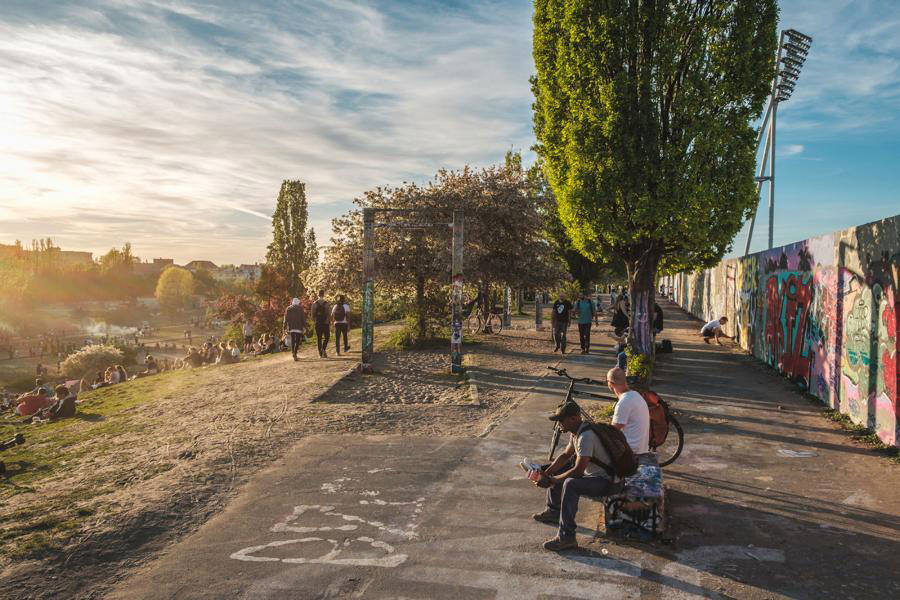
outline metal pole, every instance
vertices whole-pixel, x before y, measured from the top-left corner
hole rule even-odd
[[[452,229],[451,306],[451,373],[463,373],[462,363],[463,359],[462,312],[463,280],[463,257],[464,213],[456,209],[453,213]]]
[[[782,31],[779,38],[779,44],[776,56],[776,72],[771,84],[770,97],[762,125],[758,133],[756,147],[758,151],[764,132],[771,116],[772,122],[766,140],[766,148],[763,153],[762,164],[758,172],[757,191],[758,198],[763,183],[759,179],[764,173],[770,145],[773,141],[772,129],[774,129],[775,113],[777,109],[778,85],[781,66],[781,59],[785,33]],[[744,256],[748,255],[755,223],[757,209],[754,208],[750,223]],[[773,200],[772,192],[770,188],[770,228],[771,226],[772,209],[771,204]],[[771,249],[771,231],[769,246]],[[773,164],[774,162],[774,150],[773,153]],[[756,201],[758,207],[759,199]]]
[[[375,210],[371,208],[363,208],[363,227],[362,302],[362,347],[361,370],[366,373],[372,372],[372,360],[374,341],[374,286],[375,264]]]
[[[774,206],[775,202],[775,176],[776,130],[777,100],[773,108],[769,133],[771,158],[770,160],[769,193],[769,200],[768,245],[768,249],[773,249]]]
[[[541,292],[535,291],[535,331],[543,331],[542,320],[542,313]]]
[[[757,188],[756,192],[757,196],[757,203],[759,200],[759,196],[763,182],[763,174],[765,171],[768,164],[769,154],[770,152],[771,136],[767,135],[766,138],[766,143],[760,166],[758,171],[757,180]],[[754,228],[756,211],[755,209],[750,222],[750,226],[746,243],[744,256],[748,256]]]

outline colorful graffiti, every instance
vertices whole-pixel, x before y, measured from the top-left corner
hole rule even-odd
[[[872,428],[885,443],[897,445],[900,437],[898,410],[898,315],[900,311],[900,215],[885,220],[728,261],[705,271],[675,276],[672,281],[673,297],[688,311],[704,320],[729,315],[728,331],[744,349],[798,383],[829,406],[848,414],[854,421]]]

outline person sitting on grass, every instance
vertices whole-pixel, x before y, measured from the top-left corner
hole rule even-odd
[[[721,345],[720,338],[726,338],[732,341],[734,338],[725,334],[722,328],[728,321],[727,317],[718,318],[720,319],[710,321],[703,326],[700,333],[703,338],[705,343],[709,344],[710,339],[715,338],[717,344]]]
[[[116,365],[116,367],[115,368],[119,375],[120,382],[124,382],[128,380],[128,374],[127,372],[122,365]]]
[[[19,397],[19,403],[16,408],[16,413],[22,416],[30,416],[45,408],[50,404],[51,399],[45,387],[39,387],[36,394],[31,394]]]
[[[31,417],[25,420],[25,422],[34,422],[36,419],[54,421],[63,418],[73,417],[76,412],[75,396],[71,394],[69,388],[64,385],[58,385],[55,390],[56,399],[54,403]]]
[[[270,354],[276,352],[277,348],[276,343],[274,337],[268,334],[263,334],[260,339],[259,344],[259,350],[254,354],[259,355]]]
[[[195,346],[190,346],[188,354],[184,359],[185,367],[198,368],[203,365],[203,358]]]
[[[534,514],[533,518],[539,522],[558,525],[558,536],[543,543],[545,549],[555,551],[577,548],[575,518],[581,496],[607,496],[615,491],[614,479],[599,463],[611,465],[612,461],[603,444],[588,424],[583,422],[580,408],[575,402],[567,402],[560,405],[550,419],[557,422],[562,430],[571,434],[567,447],[554,461],[542,471],[540,479],[534,482],[537,487],[547,488],[547,507],[543,512]]]

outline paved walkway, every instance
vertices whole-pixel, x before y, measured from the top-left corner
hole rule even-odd
[[[900,469],[852,443],[819,415],[820,408],[792,392],[786,382],[737,352],[705,345],[694,336],[699,325],[671,305],[667,307],[667,333],[677,351],[661,359],[656,389],[672,402],[685,426],[687,444],[683,456],[666,470],[674,543],[634,544],[593,543],[587,526],[580,531],[585,549],[557,555],[540,550],[540,542],[554,534],[554,528],[532,522],[529,513],[542,509],[542,497],[514,465],[523,457],[545,454],[550,430],[545,414],[560,401],[563,385],[555,379],[506,376],[499,372],[481,373],[486,384],[522,390],[522,403],[502,424],[481,439],[343,436],[311,438],[252,480],[225,511],[114,589],[109,598],[448,598],[667,598],[885,598],[900,595],[900,500]],[[598,377],[613,362],[608,346],[595,345],[600,354],[565,358],[570,373]],[[582,524],[592,524],[591,502],[582,502]],[[559,359],[548,352],[548,365]]]

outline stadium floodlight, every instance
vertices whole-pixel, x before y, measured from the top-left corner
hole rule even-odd
[[[776,71],[772,84],[769,100],[763,121],[758,133],[757,144],[757,153],[767,130],[765,147],[756,178],[758,196],[764,182],[769,181],[769,198],[768,249],[773,247],[775,164],[776,117],[778,104],[790,99],[794,91],[801,71],[812,45],[813,38],[794,29],[781,30],[776,59]],[[744,256],[748,255],[756,217],[755,208],[750,221]],[[768,164],[769,174],[764,176]]]

